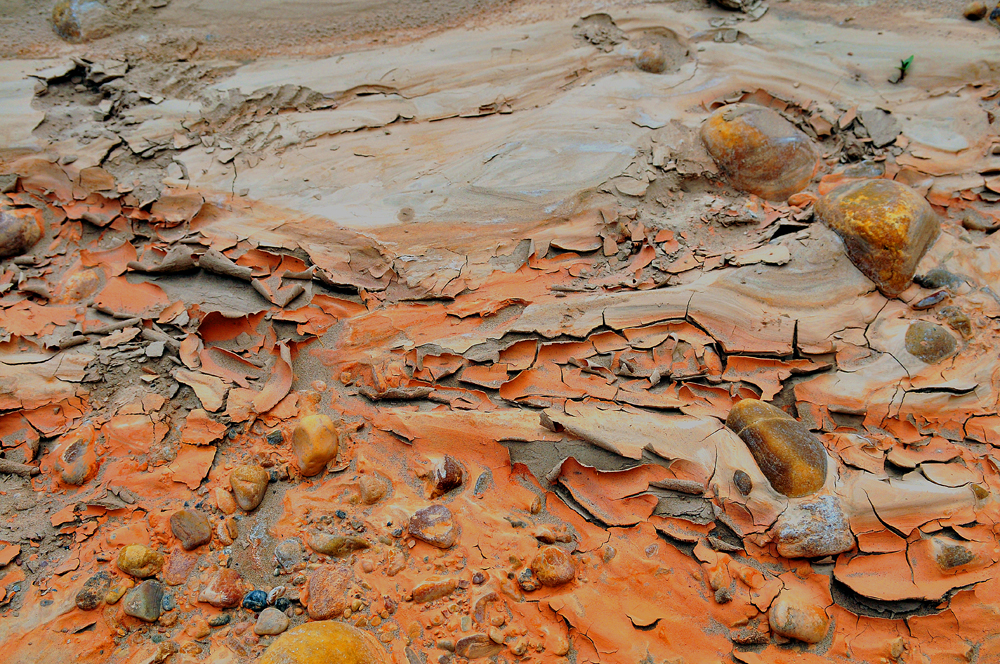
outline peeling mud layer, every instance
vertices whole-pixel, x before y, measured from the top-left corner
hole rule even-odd
[[[1000,33],[989,21],[969,22],[951,2],[739,2],[737,11],[697,2],[220,3],[213,0],[92,0],[64,42],[50,24],[54,2],[0,2],[0,347],[0,663],[251,662],[296,648],[352,643],[369,659],[414,664],[462,662],[1000,662],[994,623],[1000,604],[996,446],[1000,448],[1000,176]],[[833,231],[814,215],[814,204],[841,186],[873,179],[894,180],[930,204],[931,246],[899,240],[904,290],[889,299],[851,262],[842,239],[858,228],[877,236],[886,210],[851,210],[854,226]],[[720,143],[740,156],[719,168],[702,141],[704,121],[727,104],[752,105],[773,136],[717,126]],[[792,136],[812,158],[766,200],[733,187],[782,170],[780,138]],[[748,398],[772,404],[749,442],[725,425],[734,405]]]

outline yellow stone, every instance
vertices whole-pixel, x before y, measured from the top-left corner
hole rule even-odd
[[[827,466],[827,453],[821,442],[800,422],[792,418],[777,407],[755,399],[744,399],[732,407],[726,422],[727,427],[736,432],[749,448],[762,472],[775,490],[789,497],[800,497],[818,491],[825,482]]]
[[[132,544],[121,549],[117,559],[117,565],[120,570],[136,578],[146,578],[154,576],[162,569],[165,559],[161,553],[140,544]]]
[[[390,664],[391,660],[381,644],[372,634],[346,624],[334,621],[317,621],[303,624],[288,631],[273,642],[260,659],[258,664]]]
[[[734,104],[722,107],[713,112],[702,124],[701,137],[708,151],[720,169],[737,189],[771,200],[783,200],[807,187],[818,166],[818,156],[809,137],[771,109],[753,104]]]
[[[908,287],[914,275],[918,262],[939,233],[940,221],[926,200],[907,186],[891,180],[877,179],[845,184],[819,199],[815,208],[817,217],[841,237],[847,255],[856,267],[888,297],[894,297]]]
[[[292,445],[302,475],[309,477],[319,474],[332,459],[336,458],[339,448],[339,434],[333,421],[328,415],[314,414],[302,417],[293,432]]]

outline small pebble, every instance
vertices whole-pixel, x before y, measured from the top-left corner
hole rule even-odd
[[[433,499],[441,496],[462,485],[464,477],[464,471],[458,462],[451,455],[447,455],[437,465],[431,475],[431,492],[430,497]]]
[[[373,474],[366,474],[361,477],[359,481],[359,493],[362,503],[369,505],[377,503],[387,494],[390,487],[390,483],[381,477]]]
[[[410,520],[408,527],[408,531],[410,535],[433,546],[444,549],[452,547],[458,540],[459,532],[450,509],[442,505],[434,505],[417,511]]]
[[[344,565],[332,565],[322,567],[314,571],[308,580],[308,590],[309,594],[308,609],[309,617],[314,620],[325,620],[338,617],[348,608],[348,593],[353,580],[353,573],[350,568]]]
[[[244,595],[242,577],[237,571],[227,568],[221,568],[213,575],[209,582],[199,595],[198,601],[206,602],[218,608],[231,608],[239,605]]]
[[[195,510],[183,509],[172,514],[170,518],[171,531],[180,542],[182,547],[189,551],[211,541],[212,535],[211,525],[207,517],[204,513]]]
[[[315,533],[309,539],[308,544],[310,548],[319,553],[336,557],[345,555],[352,552],[369,548],[370,544],[363,538],[355,536],[332,535],[327,533]]]
[[[238,505],[244,510],[249,512],[257,508],[265,496],[270,478],[268,472],[262,467],[258,465],[246,465],[237,467],[230,473],[230,482],[233,489],[233,496]]]
[[[127,615],[135,617],[146,622],[155,622],[160,616],[163,597],[163,586],[156,580],[146,580],[126,593],[123,602],[123,610]]]
[[[988,11],[987,5],[981,0],[974,0],[966,4],[963,10],[963,16],[970,21],[978,21],[984,18]]]
[[[101,571],[88,579],[81,590],[77,594],[75,598],[76,606],[82,610],[89,611],[98,607],[106,595],[110,585],[110,577],[107,572]]]
[[[117,565],[120,570],[136,578],[145,578],[153,576],[160,572],[164,564],[164,556],[160,553],[140,544],[134,544],[127,546],[120,550],[117,560]]]
[[[260,612],[267,608],[267,593],[260,590],[252,590],[245,595],[242,601],[242,607],[255,612]]]
[[[308,477],[320,474],[329,462],[336,458],[339,448],[339,434],[333,421],[329,416],[318,414],[302,417],[293,432],[292,445],[302,475]]]
[[[576,571],[574,562],[571,556],[562,549],[555,546],[545,546],[540,549],[531,563],[531,569],[541,584],[547,586],[558,586],[573,580]]]
[[[260,614],[253,628],[254,633],[258,635],[276,635],[282,633],[288,628],[290,621],[288,617],[281,611],[272,607],[264,609]]]
[[[213,627],[218,627],[223,626],[229,624],[231,620],[231,615],[224,613],[214,616],[208,620],[208,624]]]

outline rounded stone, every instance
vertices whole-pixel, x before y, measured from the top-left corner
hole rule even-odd
[[[970,21],[977,21],[983,19],[989,10],[986,4],[981,0],[974,0],[966,4],[963,10],[963,16]]]
[[[32,208],[24,209],[0,210],[0,259],[19,255],[24,253],[37,243],[43,234],[44,228],[38,211]]]
[[[778,518],[773,527],[773,531],[778,553],[785,558],[833,556],[851,549],[855,546],[855,538],[847,516],[838,498],[833,495],[820,495],[791,503]]]
[[[246,465],[234,468],[230,475],[230,481],[236,503],[244,510],[249,512],[257,508],[265,496],[270,477],[267,471],[259,465]]]
[[[245,595],[242,601],[242,607],[255,612],[260,612],[267,608],[267,593],[261,590],[252,590]]]
[[[106,571],[101,571],[88,579],[75,598],[76,606],[82,610],[88,611],[97,608],[103,600],[110,586],[110,576]]]
[[[123,572],[137,578],[147,578],[156,575],[162,569],[164,562],[164,555],[141,544],[134,544],[127,546],[120,550],[117,560],[117,566]]]
[[[300,625],[284,633],[270,645],[257,664],[390,664],[391,660],[384,648],[373,635],[350,625],[334,621],[319,621]]]
[[[924,321],[914,321],[907,330],[904,341],[907,352],[928,364],[934,364],[954,354],[957,349],[957,343],[954,337],[942,326]]]
[[[819,159],[810,139],[776,112],[765,107],[751,104],[735,104],[718,108],[702,124],[701,137],[708,151],[720,169],[737,189],[771,200],[783,200],[807,186],[818,166]]]
[[[891,180],[877,179],[849,183],[830,192],[818,200],[815,206],[816,216],[841,237],[847,255],[854,265],[887,297],[894,297],[908,287],[912,280],[918,263],[939,232],[940,221],[926,200],[907,186]]]
[[[456,459],[447,454],[435,467],[431,475],[431,498],[437,498],[462,485],[464,477],[464,472],[461,466]]]
[[[359,550],[367,549],[370,545],[365,539],[355,536],[334,535],[326,533],[315,533],[309,539],[308,544],[310,548],[319,553],[332,556],[341,556]]]
[[[408,527],[409,534],[415,538],[442,549],[451,548],[457,541],[459,532],[450,509],[442,505],[434,505],[417,511],[410,520]]]
[[[302,560],[302,544],[300,540],[296,538],[290,538],[278,543],[275,547],[274,552],[274,556],[279,565],[285,569],[289,569],[293,567]]]
[[[184,549],[189,551],[211,541],[212,535],[212,528],[207,516],[195,510],[183,509],[172,514],[170,518],[170,524],[172,532]]]
[[[244,589],[241,575],[237,571],[227,568],[222,568],[215,573],[198,597],[198,601],[206,602],[218,608],[232,608],[239,605],[244,595]]]
[[[62,480],[68,484],[79,486],[83,484],[95,475],[97,471],[97,459],[94,447],[96,435],[94,428],[88,424],[62,437],[55,451],[55,467]]]
[[[830,620],[824,608],[816,603],[805,593],[790,588],[781,591],[770,607],[768,614],[768,621],[772,631],[784,637],[810,643],[817,643],[823,640],[829,628]]]
[[[333,420],[328,416],[320,414],[303,416],[295,427],[292,438],[292,446],[302,475],[308,477],[319,474],[331,460],[336,458],[339,448],[339,434]]]
[[[380,501],[388,492],[390,485],[388,481],[374,474],[366,474],[361,477],[359,481],[359,495],[362,502],[367,505],[371,505]]]
[[[75,43],[98,39],[111,35],[116,29],[115,17],[110,10],[97,0],[62,0],[53,7],[52,14],[52,22],[54,30],[58,36],[67,41]]]
[[[147,580],[126,592],[122,603],[124,613],[131,616],[147,622],[155,622],[160,616],[164,591],[162,586],[159,582],[152,580]]]
[[[532,561],[531,569],[540,584],[547,586],[557,586],[570,582],[575,576],[576,568],[572,557],[561,548],[554,546],[546,546],[541,548]]]
[[[353,573],[350,568],[344,565],[332,565],[322,567],[314,571],[308,581],[308,616],[314,620],[327,620],[341,615],[348,606],[350,586],[353,580]]]
[[[258,635],[276,635],[280,634],[286,630],[290,623],[289,618],[281,611],[272,607],[263,610],[260,614],[254,627],[254,633]]]

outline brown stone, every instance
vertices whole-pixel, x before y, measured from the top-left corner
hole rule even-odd
[[[446,455],[435,467],[431,475],[431,491],[430,495],[431,499],[439,497],[452,490],[462,485],[463,481],[464,473],[462,468],[456,460],[450,455]]]
[[[408,527],[409,534],[415,538],[442,549],[451,548],[457,541],[459,532],[450,509],[442,505],[432,505],[432,506],[419,510],[411,517]]]
[[[238,507],[238,506],[230,492],[221,487],[217,487],[214,492],[216,504],[220,511],[227,515],[234,514]]]
[[[928,364],[934,364],[954,354],[957,350],[957,343],[954,337],[942,326],[924,321],[914,321],[907,330],[904,341],[907,352]]]
[[[371,505],[377,503],[387,494],[390,487],[390,483],[381,477],[373,474],[366,474],[361,477],[359,481],[359,495],[361,500],[364,504]]]
[[[910,285],[918,262],[939,233],[940,221],[926,200],[907,186],[891,180],[877,179],[859,181],[842,186],[820,198],[815,207],[816,215],[842,238],[847,255],[855,266],[887,297],[894,297]]]
[[[211,525],[207,517],[202,512],[186,509],[182,509],[172,514],[170,518],[171,532],[179,539],[184,550],[191,550],[211,541],[212,535]]]
[[[986,15],[988,11],[987,5],[981,0],[974,0],[966,4],[963,10],[963,16],[970,21],[977,21],[983,19]]]
[[[230,482],[233,489],[233,496],[237,504],[244,510],[249,512],[257,508],[265,496],[270,477],[267,471],[259,465],[245,465],[234,468],[230,475]]]
[[[0,210],[0,258],[6,258],[23,254],[33,246],[43,235],[43,227],[39,212],[33,208],[25,208],[21,209]]]
[[[199,559],[199,555],[194,553],[189,553],[179,549],[174,549],[167,558],[166,563],[163,569],[163,578],[165,583],[172,586],[180,585],[184,584],[197,565]]]
[[[764,475],[775,490],[789,497],[799,497],[818,491],[825,483],[827,467],[827,452],[820,442],[805,426],[774,406],[755,399],[744,399],[733,406],[725,424],[739,436],[747,445]]]
[[[733,104],[718,109],[705,120],[701,130],[702,139],[715,162],[736,188],[772,200],[783,200],[806,187],[816,170],[818,163],[818,156],[809,138],[776,112],[764,107],[751,104]]]
[[[778,553],[785,558],[812,557],[820,557],[838,554],[852,549],[855,544],[855,538],[848,519],[838,498],[830,495],[821,495],[791,503],[778,519],[773,527]]]
[[[334,535],[326,533],[315,533],[310,538],[308,542],[309,547],[319,553],[332,556],[341,556],[355,551],[369,548],[370,544],[363,538],[355,536]]]
[[[817,604],[807,593],[794,589],[786,589],[781,591],[771,605],[768,614],[768,621],[772,631],[784,637],[810,643],[817,643],[823,640],[829,628],[830,620],[824,607]]]
[[[458,586],[458,581],[455,579],[431,579],[415,587],[412,592],[412,600],[416,603],[427,603],[451,594]]]
[[[184,633],[193,638],[194,639],[203,639],[211,634],[211,628],[206,620],[200,617],[195,617],[184,629]]]
[[[198,601],[206,602],[218,608],[231,608],[239,605],[244,595],[244,589],[241,575],[237,571],[227,568],[222,568],[216,572],[199,595]]]
[[[106,571],[101,571],[88,579],[75,598],[76,606],[82,610],[88,611],[97,608],[103,600],[110,586],[110,576]]]
[[[162,569],[164,562],[164,556],[160,553],[140,544],[133,544],[125,547],[120,550],[117,560],[117,565],[120,570],[136,578],[144,578],[155,576]]]
[[[531,569],[538,581],[545,586],[558,586],[573,580],[576,570],[575,564],[571,556],[562,549],[555,546],[545,546],[540,549],[531,563]]]
[[[307,477],[320,474],[329,462],[336,458],[339,448],[339,433],[332,419],[325,415],[315,414],[302,417],[293,432],[292,445],[302,475]]]
[[[353,573],[349,567],[342,565],[323,566],[314,571],[308,581],[308,616],[314,620],[325,620],[340,616],[347,607],[350,599],[348,595],[350,586],[353,581]]]

